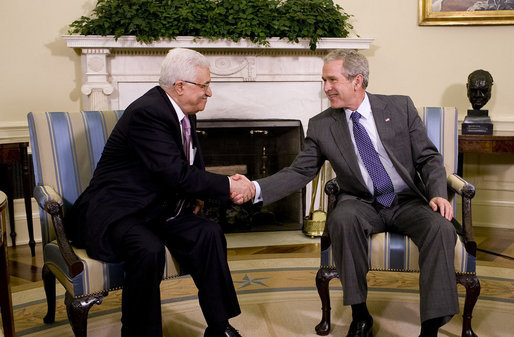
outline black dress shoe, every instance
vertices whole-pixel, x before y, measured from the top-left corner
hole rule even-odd
[[[373,320],[371,316],[366,320],[356,321],[352,321],[350,328],[348,332],[347,337],[371,337],[373,336],[372,332]]]
[[[217,332],[210,328],[208,326],[206,330],[205,329],[204,337],[242,337],[236,329],[229,324],[225,329],[223,332]]]

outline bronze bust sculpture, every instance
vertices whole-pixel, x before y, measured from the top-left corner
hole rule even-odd
[[[480,110],[489,100],[491,96],[491,92],[493,83],[493,79],[490,73],[487,71],[480,69],[473,72],[468,76],[467,89],[467,95],[471,103],[474,110]]]
[[[480,69],[472,72],[468,77],[468,81],[466,85],[468,98],[472,105],[473,109],[468,111],[467,115],[464,120],[462,126],[462,134],[492,134],[493,129],[493,125],[489,116],[488,115],[488,110],[482,110],[481,108],[488,102],[491,97],[491,93],[493,82],[493,76],[487,71]]]

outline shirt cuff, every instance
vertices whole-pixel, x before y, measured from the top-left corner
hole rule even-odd
[[[255,204],[259,202],[262,202],[263,200],[261,193],[261,189],[260,186],[257,181],[252,181],[256,189],[255,198],[254,196],[253,203]]]

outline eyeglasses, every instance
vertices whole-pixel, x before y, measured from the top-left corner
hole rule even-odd
[[[203,84],[189,81],[183,80],[183,82],[184,82],[195,85],[199,87],[205,91],[206,93],[209,88],[210,84],[210,83],[211,82]]]

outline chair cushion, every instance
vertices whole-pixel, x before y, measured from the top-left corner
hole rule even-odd
[[[84,249],[73,248],[75,253],[82,261],[84,265],[84,270],[78,275],[72,278],[60,251],[56,241],[52,241],[44,246],[43,250],[45,263],[72,296],[77,297],[119,289],[122,287],[124,278],[123,263],[108,263],[93,259],[89,257]],[[163,279],[173,278],[182,275],[177,262],[171,255],[166,247],[166,261]]]
[[[368,240],[368,261],[370,270],[404,271],[419,272],[419,267],[418,263],[419,257],[419,252],[417,247],[409,237],[399,234],[386,232],[372,235]],[[476,273],[476,258],[466,252],[464,245],[460,236],[456,243],[454,263],[456,273]],[[332,254],[332,250],[330,247],[321,252],[321,266],[335,266]]]

